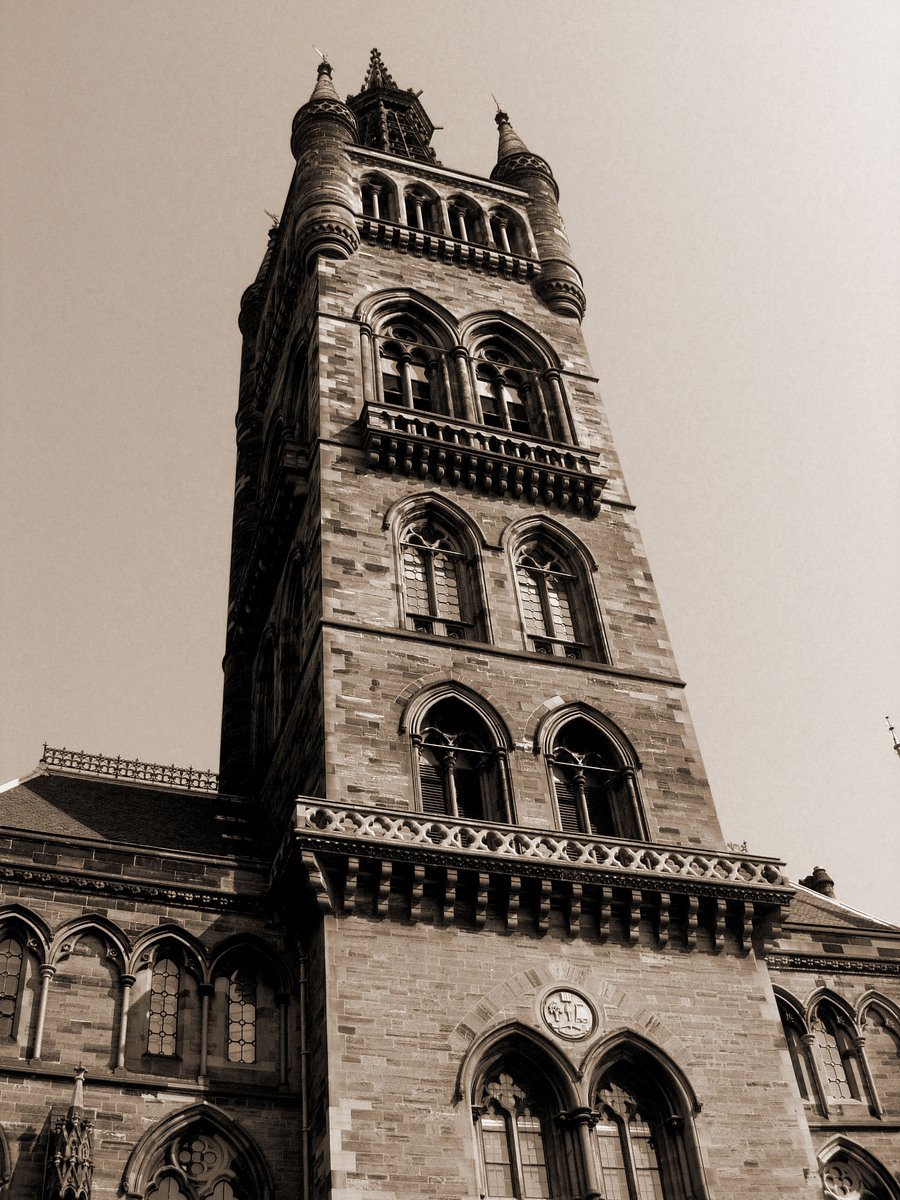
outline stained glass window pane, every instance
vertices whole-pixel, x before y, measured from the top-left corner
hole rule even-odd
[[[153,968],[151,982],[148,1047],[149,1054],[169,1056],[176,1054],[178,999],[180,978],[177,964],[172,959],[164,958],[157,961]]]
[[[15,939],[8,937],[0,941],[0,1036],[12,1037],[14,1033],[15,1016],[24,952],[23,946]]]
[[[228,1002],[228,1061],[248,1064],[256,1061],[256,982],[248,973],[238,970],[229,979]]]

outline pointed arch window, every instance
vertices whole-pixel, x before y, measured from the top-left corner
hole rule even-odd
[[[540,536],[526,540],[514,552],[515,574],[527,648],[538,653],[577,660],[605,660],[589,583],[584,570],[568,555],[547,539]]]
[[[597,1149],[602,1186],[605,1196],[627,1200],[661,1200],[665,1197],[657,1149],[658,1141],[647,1115],[633,1090],[623,1081],[612,1076],[606,1079],[599,1088],[597,1106],[599,1118],[595,1127]]]
[[[779,1000],[779,1011],[799,1093],[804,1101],[813,1102],[816,1098],[815,1075],[810,1055],[812,1039],[806,1032],[799,1017]]]
[[[257,985],[255,976],[246,968],[238,968],[231,974],[228,981],[227,1036],[227,1057],[229,1062],[247,1064],[256,1063],[257,1025]]]
[[[153,1175],[152,1182],[144,1194],[147,1200],[256,1200],[257,1193],[246,1184],[235,1149],[224,1137],[201,1125],[178,1136],[167,1144],[162,1154],[156,1160],[162,1162]]]
[[[453,696],[436,702],[424,716],[414,740],[418,756],[421,807],[425,813],[475,821],[491,820],[511,823],[511,810],[505,756],[484,719],[468,705]]]
[[[458,240],[464,242],[484,245],[485,241],[484,224],[484,216],[478,205],[465,196],[454,196],[448,203],[448,209],[452,236]]]
[[[863,1099],[863,1078],[858,1041],[834,1006],[826,1001],[819,1004],[810,1023],[814,1037],[824,1090],[828,1100],[837,1103]]]
[[[516,364],[512,355],[506,348],[498,345],[491,345],[481,350],[484,360],[477,363],[475,372],[478,397],[483,425],[527,436],[549,437],[550,433],[540,395],[536,390],[536,381],[526,371]]]
[[[424,337],[413,325],[404,323],[390,327],[387,337],[382,341],[379,352],[382,394],[384,402],[424,412],[443,413],[447,411],[443,393],[440,354],[424,341]]]
[[[385,179],[377,176],[368,176],[362,180],[361,188],[363,209],[363,215],[376,220],[396,221],[392,189]]]
[[[482,1167],[485,1196],[490,1200],[549,1200],[552,1195],[547,1141],[548,1123],[541,1104],[541,1098],[519,1073],[499,1068],[485,1076],[474,1109]]]
[[[175,1056],[177,1049],[178,1018],[181,975],[178,963],[171,957],[159,957],[154,963],[151,974],[147,1053],[151,1055],[166,1057]]]
[[[837,1151],[822,1168],[821,1175],[825,1200],[890,1200],[895,1193],[877,1178],[873,1169],[854,1155],[845,1151]],[[883,1179],[889,1178],[888,1172],[883,1170]],[[873,1165],[875,1160],[868,1156]],[[882,1169],[878,1169],[878,1174],[882,1174]]]
[[[444,523],[432,517],[423,517],[407,526],[401,537],[402,584],[406,625],[413,630],[457,639],[474,638],[480,633],[475,620],[474,589],[472,577],[472,565],[461,541]]]
[[[528,252],[520,219],[510,211],[502,209],[492,211],[490,218],[490,228],[493,241],[498,250],[506,254],[527,255]]]
[[[562,726],[553,739],[549,756],[560,826],[565,832],[636,839],[642,836],[638,815],[640,811],[633,769],[599,727],[585,717],[576,717]]]
[[[26,944],[11,932],[0,932],[0,1038],[14,1038],[16,1031],[16,1018],[24,981],[26,961]]]

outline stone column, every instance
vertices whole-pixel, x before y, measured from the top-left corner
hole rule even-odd
[[[42,964],[40,968],[41,986],[39,998],[33,1049],[32,1054],[32,1059],[40,1059],[42,1046],[49,992],[50,983],[56,972],[55,966],[48,964]]]

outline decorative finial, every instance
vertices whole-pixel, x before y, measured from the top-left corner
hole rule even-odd
[[[500,114],[502,110],[498,100],[495,95],[491,93],[493,99],[496,107],[497,114]]]
[[[890,733],[892,737],[893,747],[899,758],[900,756],[900,742],[898,742],[895,729],[891,722],[890,716],[886,716],[885,719]]]
[[[71,1110],[75,1111],[84,1109],[84,1081],[88,1070],[80,1064],[74,1069],[75,1079]]]

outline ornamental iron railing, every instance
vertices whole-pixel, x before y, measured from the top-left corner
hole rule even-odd
[[[50,747],[45,743],[41,760],[42,764],[110,778],[146,782],[162,786],[209,792],[218,792],[219,778],[217,772],[196,770],[192,767],[182,767],[124,759],[120,756],[115,757]]]
[[[645,875],[753,886],[790,887],[777,859],[714,851],[702,851],[627,840],[576,835],[489,823],[483,824],[428,816],[423,814],[360,808],[301,799],[297,802],[295,830],[376,843],[388,848],[418,846],[429,851],[453,851],[511,861],[519,860]]]
[[[431,478],[474,489],[589,512],[594,510],[606,481],[598,453],[561,447],[503,431],[489,430],[461,421],[391,406],[366,404],[361,418],[368,465],[405,474]]]

